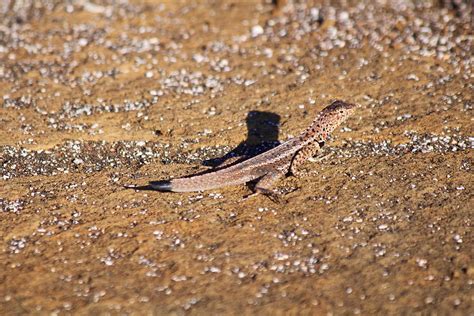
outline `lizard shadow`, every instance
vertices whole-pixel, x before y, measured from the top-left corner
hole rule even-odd
[[[202,165],[206,166],[216,168],[227,164],[229,160],[232,161],[231,165],[242,161],[260,154],[273,148],[281,144],[278,140],[280,121],[280,115],[272,112],[254,111],[249,111],[246,119],[247,129],[247,138],[222,157],[214,158],[203,161]]]

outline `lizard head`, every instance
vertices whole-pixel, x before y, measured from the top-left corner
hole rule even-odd
[[[318,139],[322,142],[326,140],[335,128],[345,121],[346,119],[354,113],[357,107],[355,104],[347,103],[343,101],[337,100],[332,103],[321,111],[318,116],[315,120],[312,125],[306,132],[309,133],[314,137]]]
[[[328,106],[321,111],[320,117],[325,117],[330,120],[337,124],[339,124],[346,120],[350,116],[354,113],[357,107],[355,104],[347,103],[340,100],[336,100]]]

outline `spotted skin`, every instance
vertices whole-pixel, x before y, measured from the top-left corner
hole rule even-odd
[[[298,168],[308,159],[316,155],[317,153],[322,147],[319,142],[314,142],[314,143],[307,146],[299,150],[296,154],[291,164],[290,169],[291,173],[295,176],[301,176],[300,172]]]
[[[174,179],[169,181],[160,181],[150,182],[151,187],[160,191],[185,192],[203,191],[233,185],[240,184],[259,179],[254,191],[266,194],[270,192],[273,185],[277,180],[285,176],[290,171],[294,174],[298,174],[298,167],[308,159],[315,155],[324,144],[333,130],[355,112],[356,106],[342,101],[335,101],[320,112],[311,125],[300,135],[291,139],[268,151],[239,163],[216,171],[190,177]]]

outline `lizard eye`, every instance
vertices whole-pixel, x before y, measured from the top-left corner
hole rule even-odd
[[[325,143],[324,141],[321,141],[317,143],[320,145],[318,146],[322,147],[326,144]]]

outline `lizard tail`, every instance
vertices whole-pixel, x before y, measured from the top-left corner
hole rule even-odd
[[[244,183],[259,177],[250,172],[246,172],[235,174],[230,169],[224,169],[218,171],[190,177],[173,179],[168,181],[153,181],[149,183],[152,188],[159,191],[186,192],[192,192],[201,191],[218,188],[226,186]]]
[[[153,181],[148,184],[154,189],[160,191],[172,191],[172,186],[171,181]]]

